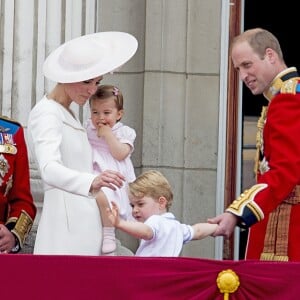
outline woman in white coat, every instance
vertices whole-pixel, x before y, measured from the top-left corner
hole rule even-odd
[[[28,144],[32,154],[36,159],[44,186],[44,200],[34,248],[34,254],[100,255],[102,239],[100,214],[94,197],[101,187],[118,188],[122,186],[124,178],[122,174],[109,170],[99,174],[94,174],[92,166],[92,153],[85,129],[70,107],[72,102],[82,106],[96,90],[97,86],[105,74],[118,68],[133,56],[137,48],[137,41],[132,35],[120,32],[101,32],[83,36],[67,42],[56,49],[46,59],[43,66],[44,75],[57,83],[52,91],[41,99],[30,112],[28,124]]]

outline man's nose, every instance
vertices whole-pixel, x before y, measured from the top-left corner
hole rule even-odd
[[[239,73],[239,77],[242,81],[246,81],[245,80],[247,76],[247,72],[242,70],[240,70]]]

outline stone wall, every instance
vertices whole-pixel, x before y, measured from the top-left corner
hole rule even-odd
[[[218,145],[219,136],[220,102],[226,100],[220,99],[221,51],[223,7],[229,1],[215,0],[99,0],[72,1],[58,0],[36,1],[32,0],[20,1],[0,1],[2,27],[0,60],[2,68],[0,72],[2,85],[0,91],[2,98],[0,112],[21,122],[26,130],[28,114],[33,105],[47,92],[52,88],[53,84],[42,76],[42,64],[46,56],[61,43],[74,37],[97,31],[126,31],[134,35],[139,41],[139,48],[133,59],[115,74],[106,76],[104,82],[118,85],[125,96],[125,115],[123,121],[136,129],[137,135],[133,160],[137,175],[144,170],[155,168],[163,172],[169,180],[174,190],[174,203],[171,211],[184,223],[193,223],[203,221],[216,214],[216,198],[218,170],[218,154],[222,145]],[[35,237],[36,228],[42,206],[42,185],[33,161],[31,159],[31,184],[38,210],[38,215],[24,251],[29,253]],[[215,239],[209,238],[202,241],[190,243],[184,247],[183,255],[190,256],[215,257]],[[84,122],[88,114],[88,107],[74,109]],[[136,246],[136,241],[124,241],[134,250]]]

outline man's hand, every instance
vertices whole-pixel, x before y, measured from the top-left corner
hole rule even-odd
[[[0,225],[0,253],[4,253],[3,254],[11,252],[12,248],[16,247],[15,246],[16,240],[14,235],[9,231],[5,225],[1,224]]]
[[[217,236],[223,236],[229,238],[233,232],[236,225],[237,225],[238,221],[238,217],[230,213],[226,212],[213,218],[208,219],[207,222],[213,224],[217,224],[219,225],[215,231],[212,236],[216,237]]]

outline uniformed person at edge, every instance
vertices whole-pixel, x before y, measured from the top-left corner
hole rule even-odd
[[[30,188],[30,177],[28,156],[23,127],[20,124],[5,117],[0,116],[0,253],[16,253],[20,251],[31,228],[36,214],[36,210]]]
[[[255,163],[256,184],[246,190],[228,206],[224,213],[214,218],[209,219],[209,222],[220,224],[213,236],[221,235],[227,237],[231,235],[236,225],[248,228],[249,232],[246,248],[245,259],[255,259],[275,261],[300,261],[300,142],[299,138],[300,126],[300,77],[296,67],[287,67],[279,42],[275,36],[270,32],[261,28],[254,28],[246,31],[235,38],[231,46],[231,56],[234,67],[238,73],[240,78],[253,95],[263,94],[268,101],[268,105],[263,108],[260,119],[258,120],[256,142],[257,150]]]

